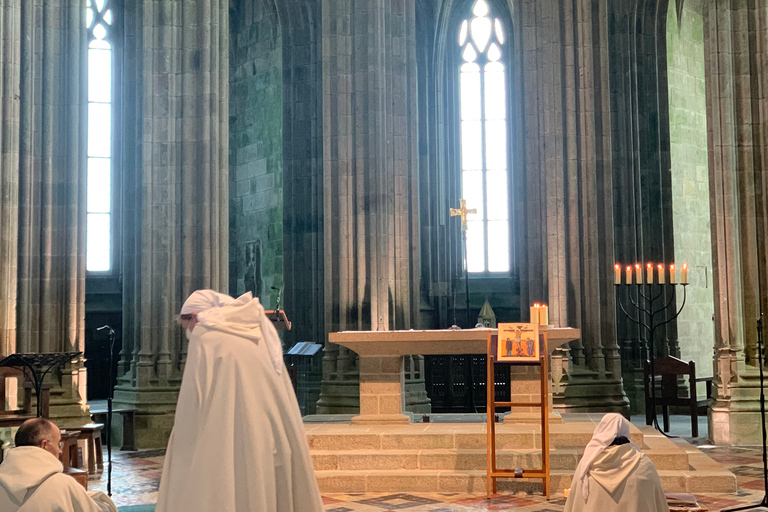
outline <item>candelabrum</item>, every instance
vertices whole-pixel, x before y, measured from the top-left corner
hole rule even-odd
[[[654,427],[660,432],[666,436],[658,424],[656,413],[656,403],[654,332],[659,328],[670,323],[680,315],[685,305],[686,299],[687,278],[681,283],[674,282],[668,283],[663,281],[655,283],[650,279],[644,283],[640,278],[633,283],[629,282],[621,284],[620,279],[616,279],[615,284],[617,301],[623,314],[633,323],[645,330],[650,364],[651,381],[650,385],[652,417]],[[678,308],[675,301],[677,286],[682,286],[683,296],[682,302]],[[625,305],[622,295],[626,296],[629,303]]]

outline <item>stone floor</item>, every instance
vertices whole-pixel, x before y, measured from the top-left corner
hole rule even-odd
[[[401,510],[412,512],[452,512],[516,510],[530,512],[558,512],[563,510],[564,500],[562,494],[554,495],[550,501],[536,495],[501,495],[487,501],[483,495],[474,495],[447,493],[419,494],[412,493],[384,493],[380,494],[336,494],[323,496],[326,512],[383,512]],[[683,417],[673,417],[671,424],[671,433],[680,435],[737,475],[739,490],[736,494],[695,494],[702,510],[717,511],[727,508],[759,502],[764,495],[761,450],[756,447],[717,447],[706,444],[706,420],[700,425],[701,439],[690,439],[690,421]],[[156,502],[164,454],[162,449],[129,453],[117,451],[113,455],[113,499],[119,507],[130,505],[151,504]],[[89,482],[89,490],[106,490],[106,472]],[[644,424],[641,418],[633,418],[638,426]],[[752,510],[768,511],[765,507]]]

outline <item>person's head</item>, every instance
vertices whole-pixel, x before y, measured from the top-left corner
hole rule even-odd
[[[57,458],[61,455],[61,435],[59,429],[54,423],[47,419],[43,418],[35,418],[26,421],[20,426],[15,436],[15,444],[17,447],[24,446],[35,446],[46,450]]]
[[[198,290],[194,292],[187,298],[182,307],[178,318],[181,325],[189,336],[199,321],[198,314],[214,308],[218,308],[233,304],[237,302],[237,300],[225,294],[220,293],[209,289],[204,290]],[[250,295],[246,298],[250,300]]]
[[[197,312],[192,313],[179,315],[178,319],[181,326],[189,335],[193,330],[198,321],[197,316]]]
[[[612,443],[617,438],[623,437],[629,439],[630,437],[630,423],[625,417],[620,414],[614,413],[609,413],[604,415],[601,421],[596,427],[593,433],[593,439],[600,439],[608,445]]]

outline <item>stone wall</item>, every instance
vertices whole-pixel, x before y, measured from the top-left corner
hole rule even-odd
[[[274,306],[278,292],[271,287],[280,289],[283,285],[283,112],[282,39],[278,17],[274,7],[263,0],[243,0],[237,4],[231,19],[230,74],[230,293],[236,295],[249,291],[260,298],[267,308]]]
[[[675,3],[670,3],[667,21],[667,51],[671,171],[675,261],[679,269],[685,261],[689,266],[689,283],[685,307],[677,322],[680,356],[684,361],[693,360],[697,363],[697,376],[712,376],[712,350],[714,345],[711,236],[709,202],[709,180],[707,162],[707,148],[704,41],[703,34],[702,0],[688,0],[683,5],[681,15],[678,20]],[[682,294],[677,293],[678,306],[683,302]],[[703,384],[699,392],[704,393]]]

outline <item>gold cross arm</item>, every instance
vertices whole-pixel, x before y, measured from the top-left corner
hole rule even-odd
[[[462,221],[461,228],[462,231],[467,231],[468,227],[467,222],[467,214],[476,214],[478,210],[474,209],[467,209],[466,204],[466,200],[462,199],[460,201],[460,208],[450,208],[450,217],[460,216]]]

